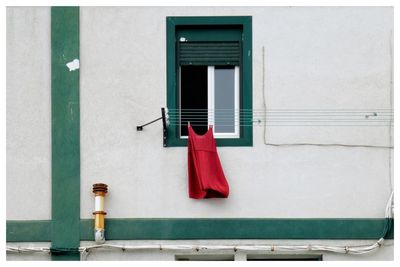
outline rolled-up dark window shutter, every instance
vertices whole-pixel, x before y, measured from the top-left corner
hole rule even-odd
[[[178,45],[178,57],[179,65],[240,65],[240,41],[227,41],[225,42],[180,42]]]

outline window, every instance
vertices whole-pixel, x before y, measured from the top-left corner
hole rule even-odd
[[[180,130],[180,138],[187,138],[187,126],[189,122],[198,134],[204,134],[207,130],[209,125],[214,125],[214,138],[239,138],[239,111],[239,66],[189,66],[180,66],[180,72],[179,102],[180,112],[176,112],[174,117],[178,123]]]
[[[167,104],[170,124],[168,128],[166,144],[170,146],[187,146],[187,125],[190,124],[199,135],[207,132],[209,124],[213,126],[214,135],[218,146],[252,146],[252,76],[251,48],[252,44],[251,27],[251,17],[167,17]],[[246,113],[241,112],[246,109]]]

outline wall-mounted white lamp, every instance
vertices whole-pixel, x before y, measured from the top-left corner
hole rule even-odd
[[[95,215],[95,225],[94,229],[95,241],[97,244],[101,244],[105,242],[105,222],[104,224],[106,212],[104,210],[104,202],[105,196],[108,191],[108,186],[105,184],[101,183],[97,183],[93,185],[93,192],[95,195],[95,210],[92,215]]]

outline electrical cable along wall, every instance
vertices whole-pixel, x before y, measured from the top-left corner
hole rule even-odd
[[[159,7],[154,17],[154,8],[92,7],[53,7],[51,11],[51,123],[52,163],[51,218],[25,218],[7,216],[7,255],[9,259],[35,259],[36,255],[49,256],[52,260],[145,259],[177,259],[174,255],[232,255],[250,259],[250,255],[266,256],[300,254],[323,255],[323,259],[391,259],[393,252],[393,197],[391,156],[394,141],[386,142],[386,135],[392,138],[393,112],[387,78],[388,58],[392,57],[386,37],[393,22],[389,11],[384,8],[214,8]],[[246,147],[222,147],[217,149],[232,192],[228,199],[196,202],[188,200],[186,186],[186,147],[163,147],[161,120],[137,132],[135,126],[159,115],[160,107],[168,107],[164,75],[166,65],[159,62],[171,56],[165,46],[168,18],[184,14],[194,16],[180,18],[193,23],[231,23],[244,14],[253,38],[250,49],[254,74],[247,77],[252,86],[251,108],[189,110],[174,108],[166,109],[161,118],[167,130],[183,126],[181,114],[190,114],[190,122],[194,125],[204,117],[219,116],[220,121],[232,122],[253,131]],[[15,166],[7,164],[7,209],[24,211],[43,208],[39,201],[27,201],[20,207],[16,204],[21,191],[14,191]],[[7,81],[7,108],[20,105],[39,92],[34,89],[26,90],[26,98],[15,97],[15,86]],[[106,204],[107,216],[103,224],[104,206],[99,196],[94,206],[92,185],[101,182],[109,185]],[[197,55],[202,45],[191,48],[189,42],[178,42],[181,55]],[[347,92],[338,90],[333,94],[326,88],[335,88],[337,80],[346,83]],[[352,82],[352,77],[366,77],[375,82],[360,85]],[[98,241],[105,244],[95,244],[93,211],[97,212]],[[374,66],[374,71],[383,75],[373,76],[365,67],[364,57]],[[360,139],[346,137],[353,129],[365,133]],[[238,46],[230,44],[229,51],[235,65]],[[183,65],[191,67],[199,58],[182,58]],[[315,139],[311,129],[326,133],[325,139]],[[11,53],[8,57],[14,67],[26,62],[14,62],[15,54]],[[352,102],[348,99],[362,89],[363,95]],[[38,176],[27,165],[21,164],[23,171]],[[16,141],[16,135],[7,137],[7,145]],[[342,64],[343,70],[334,69],[336,61]],[[25,149],[22,142],[18,147],[10,145],[11,149]],[[45,193],[33,185],[29,190]],[[326,80],[321,84],[316,82],[321,75]],[[379,56],[364,51],[380,51]],[[328,79],[324,76],[326,69],[331,73]],[[298,88],[303,88],[301,95],[296,95]],[[13,129],[14,125],[7,121],[7,127]],[[289,139],[289,135],[296,135],[299,139]],[[17,38],[6,45],[12,47]],[[31,126],[20,123],[21,129]],[[303,75],[302,80],[296,80],[297,75]],[[21,163],[27,159],[16,157]],[[319,42],[309,45],[314,38]],[[325,55],[332,50],[335,55]],[[27,40],[36,36],[26,35]]]

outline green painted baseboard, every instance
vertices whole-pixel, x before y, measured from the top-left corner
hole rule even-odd
[[[167,240],[190,239],[376,239],[381,237],[384,231],[385,219],[270,219],[255,218],[241,219],[236,218],[224,219],[204,219],[181,218],[177,219],[106,219],[106,239],[111,240],[146,240],[163,239]],[[81,220],[81,240],[93,240],[93,220]],[[391,233],[389,237],[393,238],[393,221],[391,221]]]
[[[240,219],[236,218],[222,219],[207,218],[203,219],[184,218],[166,219],[148,218],[144,219],[106,219],[106,240],[179,240],[210,239],[343,239],[377,239],[382,236],[386,220],[366,218],[360,219],[341,219],[337,218],[327,219],[270,219],[256,218]],[[7,221],[7,242],[38,242],[51,241],[51,221]],[[80,240],[93,241],[93,219],[80,219]],[[391,227],[386,239],[394,239],[394,220],[389,220]]]
[[[6,225],[6,242],[51,242],[51,220],[36,220],[32,221],[28,220],[24,221],[18,220],[7,220]]]

